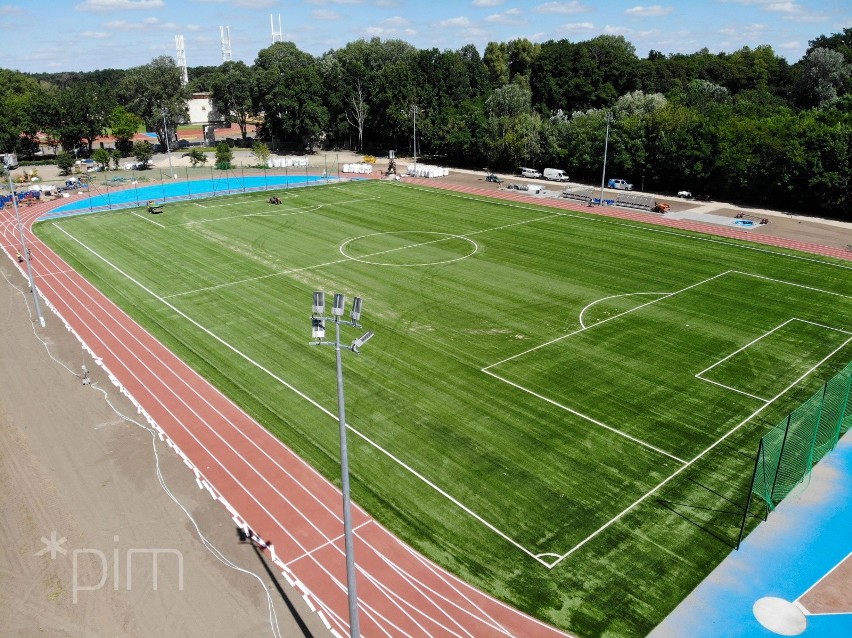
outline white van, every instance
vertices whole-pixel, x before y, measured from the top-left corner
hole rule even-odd
[[[526,178],[535,179],[541,178],[542,174],[538,170],[531,168],[521,167],[520,169],[522,177]]]
[[[543,176],[545,180],[563,182],[569,181],[569,177],[564,171],[560,169],[550,168],[545,168],[543,172]]]

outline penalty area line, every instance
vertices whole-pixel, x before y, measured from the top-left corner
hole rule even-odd
[[[554,567],[599,535],[622,518],[636,507],[658,491],[726,440],[733,434],[785,394],[852,341],[852,336],[786,387],[774,397],[765,403],[692,459],[643,495],[637,499],[627,507],[569,550],[551,566]]]

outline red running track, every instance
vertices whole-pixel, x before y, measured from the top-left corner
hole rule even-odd
[[[33,235],[29,226],[40,216],[56,206],[50,201],[21,209],[37,287],[45,301],[108,372],[110,377],[162,434],[195,473],[199,483],[228,508],[238,525],[246,524],[264,543],[287,579],[301,590],[337,635],[349,635],[342,519],[342,493],[156,340]],[[364,638],[438,637],[565,636],[561,632],[534,619],[466,584],[405,545],[360,509],[352,508],[361,628]],[[20,242],[12,210],[2,216],[3,246],[13,259]]]
[[[44,202],[21,210],[39,292],[148,419],[167,438],[195,473],[199,483],[230,510],[238,525],[246,524],[265,543],[285,576],[302,590],[336,634],[349,635],[340,492],[333,486],[115,306],[31,233],[31,222],[54,207],[54,203]],[[403,544],[357,506],[353,513],[362,635],[366,637],[486,637],[493,636],[542,637],[566,635],[525,615],[466,584]],[[843,250],[775,238],[703,223],[669,220],[656,215],[603,207],[592,212],[631,221],[647,222],[847,259],[852,256]],[[543,200],[516,193],[409,179],[408,183],[436,186],[460,192],[577,211],[577,206],[563,200]],[[5,211],[2,218],[3,244],[11,258],[16,253],[19,240],[12,212]]]

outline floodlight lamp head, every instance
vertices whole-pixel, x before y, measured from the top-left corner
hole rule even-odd
[[[353,341],[351,345],[351,351],[358,353],[361,347],[375,335],[372,331],[369,331],[363,335],[359,338]]]
[[[350,317],[353,322],[357,322],[360,318],[361,314],[362,302],[362,297],[354,297]]]
[[[312,318],[312,338],[316,339],[321,340],[325,337],[325,320],[318,318]]]
[[[325,311],[325,293],[322,291],[313,291],[313,303],[312,310],[313,314],[317,314],[322,315]]]
[[[334,298],[332,312],[333,317],[340,317],[344,314],[345,299],[345,295],[341,293],[335,293]]]

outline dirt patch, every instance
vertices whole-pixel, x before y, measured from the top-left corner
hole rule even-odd
[[[267,571],[267,564],[250,543],[241,543],[227,511],[196,485],[194,476],[165,444],[153,439],[149,431],[122,418],[107,402],[107,397],[122,415],[136,416],[135,410],[84,354],[78,342],[50,312],[46,315],[47,328],[41,329],[31,316],[32,298],[9,259],[1,259],[0,274],[0,341],[2,345],[0,396],[0,636],[256,636],[260,635],[331,636],[320,620],[274,569]],[[89,368],[92,385],[83,385],[83,364]],[[269,605],[273,609],[279,634],[273,634]],[[195,525],[220,556],[206,548]],[[158,467],[164,483],[180,504],[175,503],[160,483]]]

